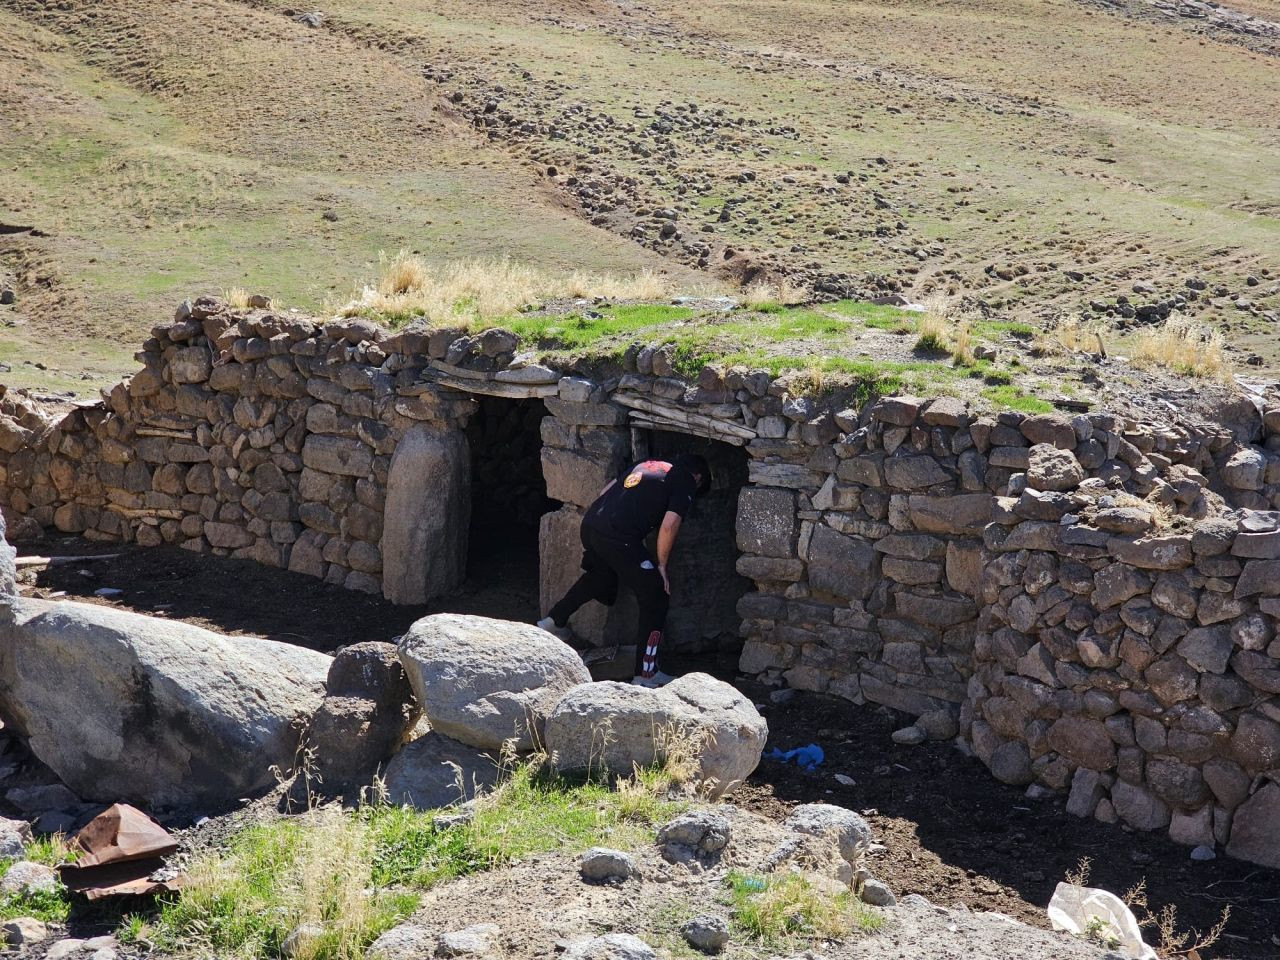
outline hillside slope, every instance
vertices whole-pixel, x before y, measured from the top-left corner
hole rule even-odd
[[[31,275],[17,309],[41,344],[73,332],[114,364],[102,340],[148,327],[163,302],[216,286],[249,285],[311,309],[347,293],[380,249],[413,248],[433,259],[502,252],[557,270],[571,266],[622,271],[665,265],[692,286],[698,270],[727,283],[784,275],[833,295],[945,295],[986,313],[1033,320],[1080,310],[1126,327],[1180,310],[1220,324],[1239,349],[1234,359],[1270,370],[1280,365],[1280,55],[1274,0],[1199,10],[1193,0],[1161,5],[1141,0],[908,0],[904,3],[768,0],[531,3],[527,0],[331,0],[302,22],[286,0],[0,2],[0,109],[13,136],[0,141],[0,222],[35,226],[48,237],[2,236],[12,270]]]

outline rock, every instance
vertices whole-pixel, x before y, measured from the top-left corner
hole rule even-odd
[[[609,848],[593,847],[582,854],[579,860],[580,872],[584,879],[595,881],[624,880],[636,875],[638,871],[633,858],[627,853]]]
[[[32,917],[19,917],[4,923],[3,928],[6,943],[11,946],[20,947],[27,946],[44,941],[48,936],[48,929],[42,921]]]
[[[1094,518],[1094,522],[1098,529],[1120,534],[1136,535],[1147,532],[1153,525],[1152,515],[1146,510],[1135,507],[1112,507],[1098,511]]]
[[[811,803],[796,806],[782,826],[795,832],[812,836],[831,838],[837,843],[841,857],[851,864],[858,864],[872,840],[871,828],[863,818],[854,812],[835,805],[820,803]]]
[[[1020,425],[1021,432],[1031,443],[1037,445],[1044,444],[1072,451],[1077,446],[1078,438],[1070,419],[1059,414],[1040,414],[1026,417]]]
[[[1246,447],[1233,454],[1221,468],[1221,476],[1224,483],[1231,488],[1239,490],[1259,490],[1263,488],[1266,468],[1266,457],[1261,451],[1251,447]]]
[[[57,873],[50,867],[30,861],[18,861],[10,866],[0,880],[0,895],[8,896],[19,895],[29,896],[36,893],[51,892],[58,887]]]
[[[1092,817],[1099,803],[1107,794],[1112,778],[1107,775],[1085,767],[1079,767],[1072,778],[1070,791],[1066,805],[1067,813],[1084,818]]]
[[[1230,629],[1225,626],[1192,628],[1176,646],[1177,651],[1196,671],[1217,674],[1225,673],[1233,647]]]
[[[926,734],[917,726],[913,725],[894,731],[891,735],[892,742],[902,745],[918,745],[922,743],[926,740]]]
[[[81,803],[81,799],[74,793],[62,784],[47,784],[25,787],[16,787],[6,791],[5,798],[18,809],[24,812],[37,813],[49,810],[64,809],[75,807]],[[30,835],[29,825],[25,834]],[[6,821],[7,825],[18,821]]]
[[[498,761],[486,753],[432,731],[408,743],[393,756],[387,766],[383,783],[389,803],[425,810],[448,806],[471,799],[478,793],[489,789],[497,782],[499,774]]]
[[[727,818],[719,813],[704,810],[687,812],[676,817],[661,827],[657,835],[657,843],[671,854],[668,859],[686,859],[693,856],[710,856],[723,850],[729,843],[732,833],[731,826]],[[688,857],[680,855],[687,852]]]
[[[700,914],[683,923],[680,933],[691,946],[705,953],[719,953],[729,941],[729,924],[724,918],[713,914]]]
[[[380,935],[370,946],[366,952],[366,960],[421,960],[434,954],[438,939],[437,935],[420,925],[410,923],[396,926]]]
[[[1192,535],[1192,549],[1197,556],[1217,556],[1227,553],[1232,547],[1237,531],[1236,521],[1223,517],[1212,517],[1199,521]]]
[[[1202,845],[1192,849],[1189,856],[1191,860],[1202,862],[1210,861],[1216,859],[1216,853],[1212,846]]]
[[[317,943],[326,935],[326,929],[321,923],[303,923],[291,930],[280,945],[280,954],[287,959],[303,955],[310,956],[314,954]]]
[[[1025,786],[1031,783],[1034,778],[1029,753],[1025,744],[1018,741],[1008,741],[999,745],[993,750],[989,767],[994,777],[1002,782],[1015,786]]]
[[[446,958],[469,956],[483,956],[492,950],[492,940],[500,931],[499,927],[492,923],[481,923],[456,931],[442,933],[437,941],[436,956]]]
[[[716,796],[726,793],[745,780],[757,768],[768,734],[767,724],[750,700],[732,686],[703,673],[691,673],[678,678],[661,689],[663,693],[680,701],[684,707],[682,722],[692,733],[697,743],[700,782]]]
[[[1171,816],[1168,806],[1158,797],[1146,788],[1118,780],[1111,790],[1111,801],[1117,815],[1127,824],[1137,830],[1155,830],[1164,828],[1169,824]]]
[[[510,740],[517,750],[528,750],[542,741],[542,730],[548,715],[563,693],[591,679],[577,652],[557,638],[535,626],[473,616],[438,614],[417,620],[400,642],[400,656],[410,683],[434,731],[478,748],[499,749]]]
[[[1234,812],[1230,837],[1226,850],[1230,856],[1275,869],[1280,869],[1280,832],[1275,828],[1280,821],[1280,785],[1269,781]]]
[[[0,626],[0,710],[6,722],[28,737],[30,750],[85,800],[132,801],[151,808],[169,806],[218,806],[275,785],[272,767],[288,770],[295,761],[301,724],[319,707],[330,657],[298,647],[251,637],[227,637],[190,625],[87,604],[20,600],[11,621]],[[59,684],[48,684],[50,664],[57,664]]]
[[[1046,443],[1036,443],[1029,451],[1026,471],[1027,483],[1030,488],[1042,491],[1065,491],[1075,489],[1085,477],[1084,471],[1076,457],[1070,450],[1062,449]]]
[[[633,935],[622,933],[614,933],[582,940],[570,945],[563,953],[564,960],[656,960],[656,953],[648,944]]]
[[[1107,549],[1116,560],[1140,568],[1152,570],[1173,570],[1189,566],[1193,560],[1190,537],[1185,535],[1167,535],[1135,540],[1114,537],[1107,542]]]
[[[1049,747],[1077,766],[1105,772],[1114,767],[1117,760],[1115,746],[1103,723],[1095,719],[1078,716],[1063,716],[1048,729],[1047,742]]]
[[[826,525],[816,525],[808,547],[808,572],[810,586],[813,590],[847,600],[868,598],[879,580],[880,555],[866,539],[842,535]]]
[[[878,879],[870,878],[865,881],[862,887],[860,895],[863,902],[877,907],[892,907],[897,905],[897,899],[888,886]]]
[[[16,820],[0,817],[0,860],[21,860],[25,856],[26,846],[32,839],[32,833],[30,824],[22,820]]]
[[[959,732],[959,727],[956,716],[951,709],[939,708],[925,713],[916,719],[914,726],[923,732],[927,739],[935,741],[952,740]]]
[[[757,767],[767,734],[767,725],[748,699],[732,687],[704,674],[689,674],[655,690],[614,682],[586,683],[566,693],[547,720],[545,742],[563,771],[606,770],[617,775],[628,776],[636,766],[646,767],[662,761],[673,738],[688,739],[698,758],[698,780],[715,797],[731,790]]]
[[[467,529],[471,508],[470,451],[463,433],[422,424],[409,430],[396,447],[389,470],[381,540],[383,596],[397,604],[420,604],[453,590],[465,580]]]
[[[351,645],[338,652],[329,668],[326,685],[327,695],[311,721],[306,734],[307,743],[313,749],[314,763],[326,794],[368,784],[374,772],[403,742],[422,715],[394,644],[371,641]]]

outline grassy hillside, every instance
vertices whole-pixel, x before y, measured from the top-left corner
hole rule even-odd
[[[1073,311],[1158,304],[1202,285],[1180,309],[1224,327],[1239,363],[1256,353],[1264,369],[1280,368],[1280,112],[1280,44],[1192,19],[1157,16],[1136,0],[1104,8],[1084,0],[912,0],[852,3],[841,0],[653,0],[643,5],[582,0],[552,5],[515,0],[330,0],[317,27],[293,20],[288,0],[68,0],[0,0],[0,223],[35,226],[47,236],[0,235],[0,251],[20,282],[12,317],[26,326],[0,329],[0,358],[65,360],[69,343],[94,377],[120,368],[128,343],[183,295],[241,285],[311,310],[345,298],[383,250],[415,249],[431,260],[504,253],[548,270],[670,270],[683,288],[783,275],[838,296],[941,294],[984,314],[1034,322]],[[1280,21],[1275,0],[1250,0],[1239,12]]]

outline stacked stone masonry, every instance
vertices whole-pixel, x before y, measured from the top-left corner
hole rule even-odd
[[[740,602],[743,671],[773,682],[907,711],[935,738],[959,737],[1004,782],[1062,793],[1072,814],[1167,831],[1181,844],[1223,846],[1234,855],[1280,868],[1280,637],[1280,402],[1244,431],[1136,422],[1105,413],[979,415],[955,398],[888,397],[856,408],[794,390],[792,381],[751,370],[705,368],[693,385],[672,375],[670,350],[637,345],[614,376],[550,368],[518,355],[519,340],[506,331],[385,331],[360,319],[326,324],[259,311],[234,314],[214,299],[200,299],[156,330],[137,357],[144,367],[97,402],[53,418],[16,393],[0,399],[0,455],[6,516],[99,539],[130,540],[256,560],[404,602],[420,602],[456,587],[464,568],[468,482],[465,428],[480,395],[541,399],[542,466],[548,496],[562,505],[540,522],[543,609],[574,574],[581,512],[637,450],[636,433],[656,429],[691,434],[746,449],[750,470],[737,505],[738,572],[755,584]],[[616,639],[625,615],[587,609],[574,626],[597,641]]]

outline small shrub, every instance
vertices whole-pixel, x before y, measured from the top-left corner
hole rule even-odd
[[[780,312],[786,307],[809,302],[812,298],[812,292],[785,279],[776,284],[761,282],[752,283],[745,288],[740,297],[741,304],[750,309],[762,312]]]
[[[962,322],[957,325],[954,338],[954,342],[951,350],[953,361],[957,366],[970,367],[974,365],[976,361],[972,340],[971,328],[969,322]]]
[[[1225,339],[1218,328],[1194,322],[1188,317],[1174,316],[1158,327],[1140,331],[1135,339],[1134,364],[1162,366],[1183,374],[1196,377],[1224,377],[1227,371],[1224,353]]]

